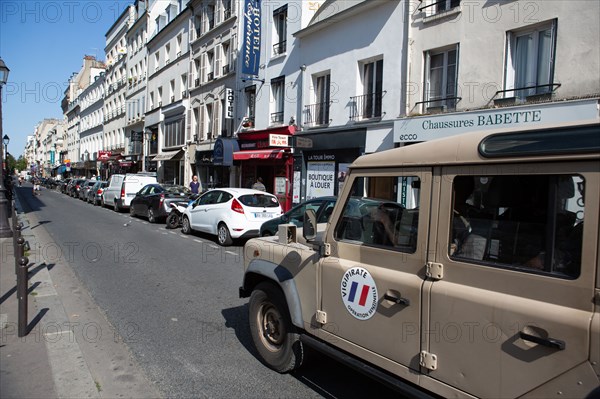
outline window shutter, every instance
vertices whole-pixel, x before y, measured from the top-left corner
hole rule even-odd
[[[215,65],[214,76],[217,77],[221,76],[222,72],[221,69],[222,61],[221,63],[222,52],[222,48],[221,44],[218,44],[215,48],[215,54],[214,58],[215,60]]]
[[[206,82],[207,78],[206,74],[208,65],[208,57],[206,53],[204,53],[203,55],[202,53],[201,69],[200,78],[200,82],[202,83]]]

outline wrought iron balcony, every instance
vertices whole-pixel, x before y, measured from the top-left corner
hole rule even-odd
[[[282,41],[278,43],[274,45],[273,46],[273,55],[277,55],[284,54],[286,51],[286,46],[287,42],[286,41]]]
[[[383,96],[387,91],[382,91],[349,98],[351,103],[350,108],[350,120],[360,120],[378,118],[382,116],[382,102]]]
[[[326,102],[313,104],[305,106],[305,118],[304,123],[309,126],[317,126],[326,125],[330,123],[329,114],[329,108],[332,102]]]
[[[280,112],[271,113],[271,124],[282,123],[283,123],[283,121],[284,111]]]

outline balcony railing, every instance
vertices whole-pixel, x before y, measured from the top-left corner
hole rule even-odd
[[[361,120],[382,117],[382,99],[386,91],[381,92],[376,92],[350,98],[351,102],[350,111],[350,120]]]
[[[198,78],[197,77],[194,81],[194,85],[195,87],[199,87],[200,85],[200,79]]]
[[[212,81],[214,78],[214,72],[211,72],[207,73],[207,81]]]
[[[230,66],[229,64],[222,66],[222,75],[226,75],[227,74],[232,70],[230,70]]]
[[[309,126],[317,126],[326,125],[330,123],[329,114],[329,108],[332,102],[325,102],[321,103],[318,103],[305,106],[305,119],[304,123]]]
[[[439,112],[456,109],[456,105],[458,101],[462,100],[462,97],[451,96],[453,97],[447,97],[431,99],[429,100],[415,103],[415,106],[422,104],[426,104],[426,110],[431,113],[432,112]]]
[[[285,40],[274,45],[273,46],[273,54],[276,55],[284,54],[286,51],[286,46],[287,42]]]
[[[271,124],[282,123],[283,121],[284,111],[280,112],[271,113]]]

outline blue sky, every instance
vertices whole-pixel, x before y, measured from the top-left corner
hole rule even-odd
[[[7,151],[17,158],[22,155],[28,135],[32,135],[36,124],[45,118],[62,118],[61,102],[68,79],[72,73],[80,70],[84,55],[95,55],[97,59],[104,60],[105,34],[128,4],[132,4],[134,0],[110,0],[88,1],[58,0],[28,0],[22,1],[0,0],[0,56],[10,70],[8,81],[2,90],[2,102],[3,134],[8,134],[10,141]]]

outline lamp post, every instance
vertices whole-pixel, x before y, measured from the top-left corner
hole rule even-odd
[[[84,152],[84,163],[85,177],[88,178],[88,165],[89,153],[87,149]]]
[[[9,204],[6,193],[7,191],[4,185],[4,162],[5,164],[4,155],[4,138],[0,143],[0,165],[3,165],[0,168],[0,238],[12,237],[13,233],[8,222],[9,208]],[[2,89],[8,79],[9,69],[0,57],[0,136],[2,136]]]

